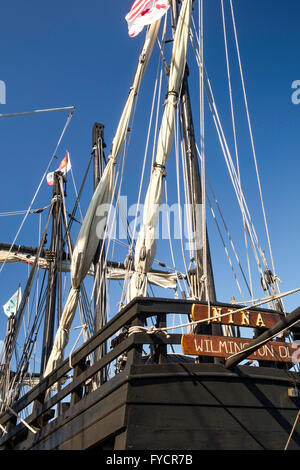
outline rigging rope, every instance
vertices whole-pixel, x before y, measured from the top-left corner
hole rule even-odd
[[[51,164],[55,157],[60,144],[63,137],[70,122],[74,112],[74,107],[71,112],[69,114],[66,121],[65,125],[59,138],[54,151],[49,161],[45,171],[37,188],[30,204],[23,219],[19,228],[11,245],[10,249],[7,254],[7,256],[2,265],[0,269],[0,273],[1,273],[5,265],[9,255],[11,253],[12,247],[15,243],[27,218],[29,214],[32,209],[32,206],[36,198],[44,180],[45,179]]]
[[[258,239],[245,199],[233,162],[224,133],[220,120],[212,89],[205,67],[203,67],[204,73],[204,80],[205,89],[213,119],[217,132],[221,147],[229,173],[236,195],[242,214],[245,214],[245,219],[247,223],[247,229],[251,242],[257,265],[262,278],[263,274],[257,254],[254,241],[255,240],[259,251],[263,260],[264,261],[263,252],[259,244]],[[201,58],[198,51],[195,47],[193,40],[194,37],[191,29],[190,37],[198,66],[201,69]],[[198,37],[197,40],[199,42]]]
[[[168,228],[169,242],[171,257],[173,265],[173,268],[176,274],[178,284],[181,292],[183,293],[183,289],[181,285],[181,281],[178,270],[176,268],[174,253],[172,242],[171,234],[170,221],[170,217],[168,201],[167,181],[165,178],[165,195],[167,210],[167,218]]]
[[[250,296],[253,297],[252,294],[252,289],[250,288],[246,278],[246,276],[243,269],[236,250],[231,236],[228,228],[223,214],[219,203],[213,188],[210,180],[207,174],[206,173],[206,177],[211,191],[214,198],[217,209],[219,213],[225,230],[231,246],[237,262],[244,280]]]
[[[179,159],[179,142],[178,144],[179,135],[178,128],[179,124],[178,111],[176,114],[176,124],[174,127],[174,137],[175,147],[176,169],[177,190],[178,206],[181,207],[181,201],[180,184]],[[182,215],[180,210],[179,213],[179,223],[180,235],[181,247],[182,257],[188,281],[189,286],[191,285],[189,277],[189,271],[187,265],[184,247],[183,242],[184,238],[183,236]],[[182,154],[183,154],[182,146],[181,148]],[[181,141],[182,143],[182,138]]]
[[[36,430],[31,426],[19,415],[14,411],[11,407],[0,400],[0,403],[6,408],[10,411],[9,412],[19,419],[25,426],[26,427],[34,434],[38,433],[37,432],[37,430]]]
[[[0,217],[9,216],[23,215],[27,213],[27,210],[21,210],[17,211],[3,212],[0,213]],[[48,205],[41,208],[29,210],[29,214],[35,214],[40,213],[49,208],[51,206],[49,205]]]
[[[293,434],[297,424],[300,414],[300,411],[299,409],[294,422],[289,436],[285,446],[284,449],[286,451],[288,447]]]
[[[244,296],[236,274],[228,251],[223,237],[221,231],[220,227],[216,218],[216,216],[209,198],[207,194],[207,197],[212,214],[214,220],[216,224],[218,232],[220,236],[223,246],[225,250],[226,255],[231,268],[240,293],[243,300],[244,300]]]
[[[241,79],[246,110],[248,124],[254,160],[259,190],[264,220],[269,249],[272,265],[273,272],[276,277],[275,266],[272,251],[267,221],[263,198],[262,190],[261,185],[257,162],[256,153],[250,116],[246,91],[244,77],[241,60],[239,45],[238,39],[234,12],[233,7],[232,0],[230,0],[230,5],[231,9],[235,40],[238,58]]]
[[[231,82],[231,78],[229,62],[229,58],[227,41],[226,24],[223,0],[221,0],[222,12],[223,25],[224,39],[226,60],[227,72],[229,92],[232,123],[234,141],[234,145],[236,157],[237,173],[239,182],[239,186],[241,185],[241,181],[239,161],[239,156],[237,142],[236,126],[235,121],[235,117],[233,103],[233,99]],[[246,225],[244,213],[242,213],[244,233],[244,237],[246,252],[249,280],[251,288],[251,296],[253,296],[253,292],[251,272],[248,245],[247,238]]]
[[[130,278],[129,273],[133,266],[133,257],[135,240],[137,225],[137,217],[140,205],[141,196],[145,173],[146,162],[148,154],[148,149],[151,129],[152,127],[153,117],[156,98],[157,95],[157,103],[156,118],[154,134],[151,168],[152,168],[154,157],[156,139],[158,127],[158,118],[162,84],[162,65],[164,58],[163,51],[164,51],[157,37],[157,40],[161,53],[159,58],[154,89],[153,93],[151,109],[144,154],[141,177],[139,187],[138,198],[136,206],[136,212],[134,220],[134,226],[131,238],[131,242],[128,249],[128,262],[125,267],[126,269],[126,273],[123,286],[120,303],[120,308],[124,304],[125,296],[127,291],[129,279]],[[162,34],[162,44],[165,44],[164,38],[165,39],[167,19],[167,15],[166,14]],[[158,95],[156,94],[158,89]]]
[[[257,248],[266,269],[268,269],[263,251],[260,246],[253,222],[250,215],[241,186],[240,185],[224,133],[216,106],[210,82],[204,68],[205,80],[205,87],[210,108],[219,139],[220,144],[225,158],[225,160],[229,173],[236,195],[240,209],[245,216],[246,226],[251,243],[254,255],[261,279],[264,279],[264,275],[258,255]],[[201,62],[200,58],[196,55],[198,66],[200,66]],[[267,290],[274,290],[272,286],[267,286]],[[256,250],[255,243],[257,247]]]

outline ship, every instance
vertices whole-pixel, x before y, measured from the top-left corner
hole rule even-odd
[[[136,1],[132,6],[128,19],[130,35],[135,36],[146,26],[145,38],[125,105],[109,153],[106,149],[104,124],[97,122],[92,127],[91,156],[72,210],[68,211],[66,201],[70,152],[47,180],[53,192],[48,206],[36,209],[32,203],[24,216],[35,213],[45,215],[45,226],[40,231],[39,246],[0,242],[0,261],[4,268],[24,263],[29,269],[23,294],[19,288],[14,307],[9,313],[1,358],[0,393],[0,450],[188,451],[201,450],[300,450],[299,346],[300,332],[300,307],[287,313],[284,299],[300,291],[296,285],[281,293],[271,249],[268,254],[261,246],[246,200],[239,168],[233,99],[228,117],[233,125],[236,161],[225,136],[204,58],[203,35],[204,9],[202,0]],[[210,111],[240,212],[247,254],[252,249],[258,279],[253,281],[249,261],[248,270],[243,268],[206,168],[205,125],[204,118],[206,105]],[[151,111],[152,129],[144,117],[142,124],[148,127],[145,147],[131,152],[129,144],[134,135],[134,118],[147,70],[151,67],[154,48],[159,61]],[[215,220],[218,210],[219,230],[236,286],[223,301],[217,297],[212,258],[215,247],[210,241],[207,219],[209,210]],[[136,166],[142,170],[134,187],[137,197],[132,224],[125,218],[123,239],[119,239],[114,225],[122,211],[121,192],[125,165],[131,160],[132,174]],[[226,12],[230,12],[244,100],[251,139],[252,133],[233,4],[222,0],[221,7],[227,60]],[[79,200],[90,168],[93,168],[93,194],[82,220],[78,219]],[[268,249],[270,238],[255,150],[254,161]],[[191,84],[194,71],[198,79],[199,125],[195,125]],[[157,235],[161,212],[167,237]],[[75,111],[71,106],[60,141]],[[164,10],[147,24],[145,18],[156,10]],[[57,154],[58,145],[43,176],[43,182]],[[230,65],[227,59],[228,86],[232,98]],[[171,211],[178,231],[172,238]],[[195,64],[188,63],[188,48],[194,53]],[[171,193],[179,197],[170,211]],[[152,154],[148,149],[151,134],[154,142]],[[239,282],[236,265],[244,284],[244,292]],[[188,234],[186,241],[183,232],[185,226]],[[125,257],[117,257],[122,249]]]

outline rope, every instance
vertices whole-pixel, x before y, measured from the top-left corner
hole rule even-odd
[[[10,406],[6,404],[1,400],[0,401],[1,403],[4,407],[8,409],[10,413],[11,413],[21,421],[33,434],[36,434],[37,432],[34,428],[29,425],[26,421],[22,419],[22,417],[15,412]]]
[[[241,185],[241,180],[239,162],[239,156],[238,151],[236,130],[235,119],[232,94],[231,77],[229,63],[229,59],[227,42],[226,25],[224,8],[224,4],[223,0],[221,0],[222,12],[223,24],[224,38],[226,61],[227,71],[230,102],[232,122],[234,140],[234,144],[236,157],[237,171],[238,175],[239,185]],[[250,263],[249,256],[247,238],[245,218],[244,213],[242,213],[244,233],[244,237],[246,252],[249,277],[251,288],[251,295],[253,298],[253,293],[251,273]]]
[[[136,211],[132,236],[132,240],[128,249],[128,257],[132,260],[126,264],[126,272],[121,295],[120,306],[123,305],[128,286],[129,278],[129,273],[132,268],[133,262],[134,262],[133,257],[134,248],[137,225],[137,217],[140,205],[141,196],[144,180],[146,163],[153,119],[156,96],[157,95],[157,104],[154,137],[153,143],[154,141],[152,156],[151,167],[153,167],[156,137],[158,129],[158,117],[162,83],[162,63],[164,58],[163,55],[163,50],[158,39],[157,40],[161,54],[158,63],[155,84],[153,94],[151,109],[144,154],[140,184],[139,186],[138,199],[136,206]],[[165,44],[164,40],[166,32],[166,17],[162,34],[162,43]],[[157,94],[158,89],[158,96]]]
[[[234,268],[228,251],[223,237],[214,211],[209,198],[207,194],[207,197],[212,214],[214,220],[216,224],[218,232],[222,242],[226,255],[234,276],[238,288],[242,298],[244,299],[244,296],[242,291],[236,274]]]
[[[101,276],[97,299],[96,298],[96,302],[98,302],[100,297],[102,284],[105,282],[105,268],[107,267],[107,263],[109,248],[111,241],[115,239],[112,236],[116,214],[116,209],[113,214],[113,219],[111,224],[109,236],[107,238],[108,229],[110,225],[111,220],[112,208],[112,201],[115,197],[118,205],[121,191],[124,172],[125,163],[128,153],[129,143],[126,145],[126,142],[123,146],[123,153],[121,161],[119,161],[118,166],[117,174],[116,175],[112,192],[111,204],[110,204],[105,231],[103,236],[103,240],[108,238],[108,242],[106,250],[105,258],[103,264],[103,268]],[[92,291],[89,304],[89,312],[91,312],[92,302],[96,286],[96,282],[98,281],[98,271],[95,277]],[[120,170],[121,167],[121,173],[119,186],[119,190],[117,196],[115,196]],[[101,248],[99,255],[99,258],[101,258],[103,254],[105,244],[103,242]],[[136,99],[132,119],[132,123],[133,123],[135,115],[137,101]],[[130,128],[132,128],[133,124],[131,124]]]
[[[205,88],[208,99],[209,105],[217,132],[221,147],[229,173],[236,195],[240,209],[245,218],[246,222],[247,230],[251,243],[254,255],[259,272],[262,278],[264,277],[255,244],[256,243],[259,252],[264,263],[265,261],[263,250],[261,249],[255,229],[245,199],[241,186],[239,182],[224,133],[220,120],[211,86],[205,69],[204,67]],[[194,45],[192,42],[198,67],[201,67],[201,59],[198,53],[195,49]],[[268,269],[268,266],[265,264],[265,268]]]
[[[27,210],[21,210],[17,211],[3,212],[0,213],[0,217],[8,216],[23,215],[27,213]],[[42,208],[34,209],[33,209],[29,211],[29,214],[35,214],[40,213],[49,208],[51,206],[49,205],[46,206]]]
[[[228,316],[233,313],[237,313],[242,311],[246,311],[250,309],[267,303],[271,300],[275,300],[300,291],[300,288],[299,288],[283,293],[261,299],[259,299],[260,301],[256,303],[250,305],[246,307],[243,307],[239,309],[232,310],[226,313],[217,315],[214,318],[216,319]],[[183,324],[170,327],[158,328],[157,327],[156,332],[161,332],[173,329],[188,327],[192,325],[196,325],[198,324],[207,322],[212,319],[208,316],[206,319],[200,320]],[[289,328],[300,322],[300,320],[296,321],[296,322],[289,326]],[[273,336],[278,336],[280,332],[278,332]],[[286,329],[288,328],[284,328],[281,332]],[[247,350],[243,349],[243,352]],[[271,339],[269,337],[268,341]],[[229,356],[232,357],[234,356]]]
[[[80,202],[80,197],[78,193],[77,188],[75,181],[73,171],[71,166],[71,175],[74,189],[76,197],[76,200],[78,200],[78,206],[81,218],[81,220],[82,222],[84,218],[82,212]]]
[[[236,260],[238,264],[242,275],[248,290],[249,294],[252,298],[253,300],[252,290],[249,286],[243,269],[241,264],[236,250],[232,239],[223,214],[215,193],[212,186],[210,179],[209,179],[207,174],[206,173],[206,177],[211,191],[213,196],[219,213],[225,230],[230,243],[235,256]]]
[[[299,410],[296,417],[291,431],[289,437],[285,446],[284,449],[286,451],[288,447],[293,434],[299,418],[300,414],[300,410]]]
[[[260,342],[255,344],[255,349],[257,346],[261,346],[268,342],[275,337],[279,336],[282,333],[294,326],[300,322],[300,319],[291,324],[286,328],[284,328],[270,337]],[[251,351],[253,348],[254,347],[250,345],[248,348],[243,348],[242,352],[245,353],[243,352]],[[241,353],[239,352],[240,353],[236,353],[226,358],[227,359],[229,359],[237,356]],[[247,307],[250,308],[252,307]]]
[[[269,249],[272,265],[274,275],[276,275],[275,266],[272,251],[269,233],[264,204],[260,179],[256,155],[256,150],[255,150],[253,134],[252,129],[250,118],[248,103],[246,92],[243,72],[241,60],[238,40],[235,19],[234,11],[233,9],[232,0],[230,0],[230,4],[232,16],[236,46],[238,58],[240,72],[242,85],[245,104],[248,123],[253,154],[258,184],[261,202],[267,237]]]
[[[148,334],[155,334],[161,332],[165,334],[167,339],[171,337],[170,336],[164,329],[160,328],[158,328],[153,325],[154,326],[148,327],[150,328],[139,326],[134,326],[129,328],[128,331],[128,336],[138,333],[145,332]]]
[[[167,218],[168,228],[169,242],[171,257],[173,265],[173,268],[176,274],[178,284],[181,291],[183,291],[181,284],[180,276],[177,274],[179,273],[177,269],[176,269],[174,253],[173,249],[170,225],[170,217],[168,201],[167,181],[165,178],[165,196],[167,209]]]
[[[74,330],[81,328],[80,334],[79,335],[73,347],[70,352],[69,357],[69,365],[71,369],[73,368],[71,360],[73,352],[82,334],[86,333],[87,329],[87,324],[83,324],[77,327],[74,327]]]
[[[180,191],[179,168],[179,142],[178,144],[179,134],[178,129],[179,125],[178,112],[176,115],[177,119],[176,122],[176,126],[174,126],[174,143],[175,147],[176,167],[176,173],[177,189],[178,207],[181,207],[181,195]],[[187,277],[189,286],[191,285],[189,278],[189,274],[186,260],[184,247],[183,244],[183,237],[182,216],[181,211],[179,211],[179,225],[180,233],[181,249],[182,257]],[[182,145],[181,147],[181,154],[183,154]],[[181,143],[182,141],[182,135],[181,137]]]

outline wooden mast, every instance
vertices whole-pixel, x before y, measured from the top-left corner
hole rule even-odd
[[[62,248],[60,243],[62,239],[62,227],[61,223],[62,207],[61,187],[59,179],[63,176],[58,172],[54,172],[53,191],[53,198],[54,200],[52,216],[52,227],[50,248],[50,252],[48,258],[50,265],[48,273],[47,298],[44,325],[44,333],[42,346],[41,367],[41,377],[45,369],[48,359],[50,355],[53,344],[56,307],[57,291],[57,283],[59,268],[59,261],[61,257]]]
[[[105,249],[104,244],[104,240],[99,240],[99,244],[93,261],[94,267],[95,284],[94,305],[94,332],[95,334],[106,324],[106,286],[104,270]],[[94,190],[95,192],[104,170],[104,150],[105,146],[104,139],[104,125],[99,123],[95,123],[92,132],[92,140],[94,160]],[[100,349],[95,352],[95,360],[98,360],[106,354],[106,345],[104,344]],[[100,383],[103,383],[106,379],[105,375],[102,370],[100,379]]]

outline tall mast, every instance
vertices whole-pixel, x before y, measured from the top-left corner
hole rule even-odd
[[[100,330],[106,322],[106,286],[104,268],[105,251],[104,240],[100,240],[93,262],[94,266],[95,285],[94,304],[94,333]],[[104,139],[104,125],[96,122],[93,127],[92,136],[92,140],[94,160],[94,191],[95,191],[103,173],[104,167],[104,150],[105,146]],[[105,353],[105,346],[104,344],[100,351],[96,352],[95,360],[100,359]],[[101,383],[105,378],[104,377],[100,378]]]
[[[197,154],[195,139],[191,106],[187,76],[187,71],[184,77],[181,96],[181,104],[183,131],[185,154],[184,156],[186,164],[189,198],[192,208],[192,226],[193,234],[200,238],[199,214],[199,210],[202,206],[202,194],[201,179]],[[196,239],[195,258],[196,270],[189,272],[190,288],[193,293],[199,300],[206,301],[216,301],[216,296],[210,252],[208,237],[206,235],[206,250],[200,245],[197,246],[197,241]],[[204,284],[201,280],[204,274],[204,254],[206,251],[207,279],[208,300],[206,291]]]
[[[50,264],[48,274],[47,296],[44,325],[44,333],[42,346],[41,369],[41,376],[45,369],[53,344],[55,319],[57,292],[58,265],[62,250],[61,249],[60,241],[62,240],[61,226],[62,204],[61,192],[60,189],[61,187],[59,179],[63,177],[60,173],[54,173],[53,190],[53,200],[54,200],[52,216],[52,227],[50,249],[48,257],[48,260]]]

